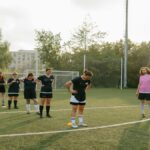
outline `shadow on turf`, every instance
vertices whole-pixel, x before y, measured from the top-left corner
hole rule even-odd
[[[5,118],[0,120],[2,122],[7,120],[5,119],[9,120],[9,124],[5,125],[7,126],[1,127],[0,126],[0,131],[1,135],[2,133],[6,133],[7,132],[11,130],[9,129],[15,130],[15,129],[23,127],[27,125],[31,124],[36,121],[40,119],[36,117],[37,118],[30,118],[26,115],[21,115],[19,116],[13,116]],[[26,120],[21,120],[21,119],[25,119]]]
[[[56,142],[60,139],[61,139],[66,135],[69,133],[58,133],[56,134],[50,135],[46,138],[43,138],[43,136],[38,140],[35,142],[34,143],[34,144],[27,146],[21,148],[21,150],[43,150],[48,148],[53,144],[55,143],[56,145]],[[58,146],[61,150],[61,146],[60,148],[61,145],[58,145]]]
[[[125,128],[125,129],[119,141],[119,144],[117,150],[147,150],[149,149],[150,137],[149,131],[150,129],[150,124],[148,121],[147,123],[143,123],[137,124],[129,128]]]

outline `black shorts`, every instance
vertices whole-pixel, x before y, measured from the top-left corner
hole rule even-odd
[[[150,93],[139,93],[138,99],[141,100],[150,100]]]
[[[5,86],[0,86],[0,93],[5,93]]]
[[[8,90],[8,96],[11,97],[18,97],[19,95],[19,91],[17,90]]]
[[[76,98],[73,94],[70,99],[70,104],[73,105],[86,105],[86,100],[81,100],[83,101],[76,99]]]
[[[45,93],[47,92],[43,93],[45,92],[40,92],[40,98],[53,98],[53,96],[52,92],[50,93]]]
[[[7,95],[10,97],[18,97],[20,95],[18,94],[11,94],[13,93]]]
[[[36,91],[34,90],[25,90],[24,93],[24,98],[27,99],[36,99]]]
[[[85,103],[78,103],[70,102],[71,105],[83,105],[83,106],[87,104]]]

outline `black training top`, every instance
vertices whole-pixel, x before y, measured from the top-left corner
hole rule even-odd
[[[8,83],[11,83],[12,81],[16,81],[14,82],[13,83],[9,85],[8,92],[12,92],[11,91],[15,92],[19,92],[19,90],[20,86],[19,88],[20,80],[19,79],[9,78],[8,81]]]
[[[24,80],[24,90],[35,90],[36,88],[36,82],[33,80],[35,79],[29,80],[26,78]]]
[[[52,91],[52,83],[54,79],[54,76],[52,75],[49,77],[45,76],[47,75],[41,75],[43,76],[39,76],[38,79],[39,80],[40,80],[42,84],[41,91],[42,92],[48,92]]]
[[[75,94],[71,94],[74,95],[77,100],[80,101],[84,101],[86,99],[86,95],[85,90],[88,85],[90,85],[91,81],[90,83],[90,80],[83,80],[81,77],[77,77],[75,78],[72,80],[71,80],[73,84],[73,90],[76,90],[78,92]]]
[[[1,78],[0,79],[0,86],[4,86],[5,81],[3,77]]]

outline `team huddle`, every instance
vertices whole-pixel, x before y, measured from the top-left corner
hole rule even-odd
[[[26,101],[26,108],[27,114],[30,114],[31,110],[30,105],[31,99],[34,103],[34,107],[36,114],[38,114],[42,119],[43,117],[43,110],[45,105],[46,107],[46,117],[50,118],[52,117],[50,113],[51,101],[53,97],[53,89],[54,77],[52,73],[52,69],[48,68],[45,73],[45,74],[40,76],[36,78],[34,77],[33,73],[29,73],[26,78],[18,78],[18,76],[16,72],[12,72],[12,77],[5,81],[5,79],[1,71],[0,74],[0,93],[2,97],[2,107],[6,107],[4,98],[6,91],[5,86],[7,83],[8,87],[8,109],[12,109],[12,101],[14,104],[14,109],[18,109],[18,100],[20,88],[20,83],[23,82],[24,84],[24,98]],[[71,127],[74,128],[78,128],[78,126],[86,126],[88,125],[84,123],[83,118],[83,113],[86,102],[86,90],[91,86],[91,82],[90,82],[93,75],[92,72],[85,70],[83,74],[79,77],[77,77],[65,83],[65,87],[68,89],[71,94],[70,103],[72,105],[71,122]],[[40,96],[40,101],[37,101],[36,87],[37,83],[41,85]],[[79,123],[77,126],[76,121],[76,115],[78,110],[78,113]]]

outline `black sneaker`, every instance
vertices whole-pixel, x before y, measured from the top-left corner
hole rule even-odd
[[[15,109],[19,109],[17,105],[16,107],[13,108]]]
[[[49,114],[47,115],[46,116],[46,117],[51,118],[53,117]]]
[[[142,118],[145,118],[146,117],[145,114],[142,114]]]
[[[35,113],[38,115],[40,115],[40,113],[38,112]]]

